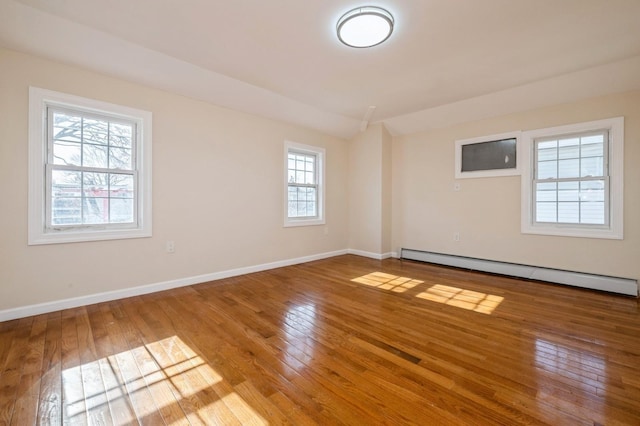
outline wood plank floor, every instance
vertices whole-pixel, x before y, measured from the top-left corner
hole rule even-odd
[[[463,424],[640,425],[640,311],[638,299],[392,259],[379,261],[348,255],[149,295],[0,323],[0,424],[22,425],[39,424],[168,424],[293,424],[391,424],[446,425]]]

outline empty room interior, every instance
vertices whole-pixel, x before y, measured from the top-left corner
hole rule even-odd
[[[0,217],[0,425],[61,424],[196,424],[635,425],[640,424],[640,37],[639,0],[458,0],[312,1],[0,0],[0,193],[4,194]]]

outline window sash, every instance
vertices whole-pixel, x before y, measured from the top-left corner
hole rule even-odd
[[[532,205],[534,222],[540,224],[552,224],[591,228],[595,227],[608,228],[610,223],[609,203],[608,199],[609,193],[610,181],[608,177],[595,177],[597,178],[574,179],[555,179],[534,180],[532,191],[533,201]],[[600,181],[604,182],[602,189],[603,193],[602,204],[603,223],[590,222],[588,219],[588,207],[600,202],[599,200],[595,201],[584,201],[580,199],[582,192],[582,183],[593,182],[598,182]],[[572,204],[577,206],[578,221],[574,221],[564,220],[560,219],[561,206],[566,206]],[[539,215],[538,204],[546,204],[553,205],[555,213],[556,220],[539,220]],[[549,193],[553,193],[555,200],[541,200],[537,198],[539,184],[556,184],[556,190],[548,190]],[[576,192],[579,199],[570,200],[566,199],[562,201],[560,195],[563,191],[568,192]],[[561,183],[576,183],[578,188],[574,190],[560,189]]]
[[[46,223],[45,228],[50,231],[57,231],[77,229],[129,229],[138,227],[138,171],[118,171],[106,169],[72,167],[47,164],[46,169],[45,207]],[[107,179],[106,186],[106,196],[102,197],[87,197],[85,187],[84,179],[81,178],[77,188],[78,196],[74,197],[59,197],[80,200],[80,223],[66,224],[53,224],[54,197],[53,176],[54,171],[68,171],[82,173],[103,173],[109,175],[131,176],[132,180],[132,197],[115,197],[111,195],[112,191],[110,182]],[[108,221],[100,223],[91,223],[85,220],[85,201],[92,198],[98,198],[106,200],[109,208],[107,211]],[[112,220],[112,201],[131,199],[131,221],[119,222]]]

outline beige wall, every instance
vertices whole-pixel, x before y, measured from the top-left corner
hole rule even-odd
[[[0,310],[178,279],[346,249],[348,244],[347,169],[348,146],[346,141],[314,131],[229,110],[194,100],[12,51],[0,49],[0,191],[3,195],[0,215]],[[35,246],[27,246],[27,136],[28,89],[29,85],[151,111],[153,115],[153,238]],[[322,226],[283,228],[283,190],[284,140],[324,147],[326,151],[327,236]],[[167,255],[164,247],[167,240],[175,241],[176,253]]]
[[[640,92],[632,92],[567,104],[400,137],[394,139],[393,156],[393,239],[394,251],[401,247],[556,268],[640,279],[640,143]],[[471,179],[460,179],[461,188],[459,192],[454,191],[454,140],[521,130],[528,130],[600,119],[625,116],[625,179],[624,240],[606,240],[528,235],[520,234],[520,176]],[[460,231],[460,242],[454,242],[453,234]]]
[[[381,126],[381,218],[381,249],[380,253],[385,255],[392,252],[392,146],[393,138],[384,126]]]
[[[391,247],[391,155],[392,138],[383,124],[373,124],[349,141],[349,196],[350,202],[349,217],[349,248],[354,250],[377,256],[389,254]]]

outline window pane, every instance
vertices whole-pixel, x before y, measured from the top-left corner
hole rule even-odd
[[[107,147],[105,146],[87,144],[83,144],[83,166],[88,167],[108,168],[107,159]]]
[[[288,187],[288,200],[291,201],[295,201],[297,198],[297,188],[295,187]]]
[[[53,164],[70,165],[81,166],[81,144],[72,142],[60,141],[55,141],[53,145]]]
[[[82,176],[81,172],[70,171],[52,170],[52,193],[54,196],[67,197],[81,197],[81,188]]]
[[[132,163],[131,150],[126,148],[113,148],[109,147],[109,168],[111,169],[132,170]]]
[[[81,198],[78,197],[74,198],[59,197],[55,196],[52,200],[51,217],[52,225],[74,225],[81,224],[82,217],[81,210]]]
[[[309,201],[306,207],[307,215],[311,217],[316,216],[316,213],[315,202]]]
[[[579,223],[580,219],[580,202],[559,202],[558,205],[558,222],[563,223]]]
[[[88,118],[83,118],[83,142],[87,142],[92,143],[105,145],[108,144],[108,121],[99,120]]]
[[[604,157],[590,157],[588,158],[583,158],[581,162],[581,177],[594,176],[604,176]]]
[[[133,198],[134,194],[134,180],[132,175],[110,174],[109,177],[109,196],[112,198]]]
[[[571,178],[578,177],[581,175],[579,174],[580,160],[578,159],[572,159],[568,160],[558,160],[558,178]]]
[[[605,180],[598,180],[596,181],[587,181],[581,182],[580,187],[580,201],[605,201]]]
[[[558,201],[565,202],[571,201],[575,201],[575,202],[579,201],[579,182],[558,182]]]
[[[538,163],[537,174],[538,172],[538,179],[558,178],[557,172],[558,162],[556,161],[544,161]]]
[[[113,197],[110,201],[110,221],[113,223],[133,223],[133,199],[129,198],[121,198],[113,199]]]
[[[588,224],[605,224],[605,202],[582,202],[581,205],[581,222]]]
[[[53,131],[52,138],[55,140],[61,140],[79,142],[81,141],[82,131],[82,117],[59,112],[53,112]]]
[[[560,159],[579,158],[580,154],[580,140],[577,138],[568,139],[560,140],[559,143],[558,156]]]
[[[102,197],[87,197],[83,199],[83,205],[84,209],[83,214],[83,223],[88,224],[100,224],[109,223],[109,199]]]
[[[306,197],[308,201],[314,201],[315,203],[316,197],[316,189],[314,188],[306,188],[306,193],[307,197]]]
[[[551,149],[542,149],[538,150],[538,161],[545,161],[556,160],[557,158],[557,151],[556,147]]]
[[[536,202],[536,222],[556,222],[556,202]]]
[[[582,157],[602,157],[604,154],[604,147],[602,143],[597,144],[583,144],[581,147],[581,153]]]
[[[553,202],[557,201],[557,194],[556,185],[555,181],[554,183],[538,183],[536,186],[536,198],[538,201],[542,201],[546,202],[553,201]]]
[[[109,123],[109,145],[117,147],[126,148],[132,149],[133,131],[133,127],[131,124]]]
[[[108,174],[104,173],[96,173],[85,172],[83,175],[83,197],[108,197]]]
[[[315,182],[314,173],[312,172],[307,171],[306,173],[305,171],[305,183],[308,184],[314,184]]]

